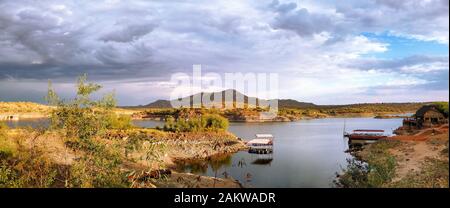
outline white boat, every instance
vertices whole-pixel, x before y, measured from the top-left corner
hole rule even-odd
[[[251,140],[247,142],[247,146],[249,147],[249,153],[264,154],[268,154],[273,152],[273,140],[274,138],[272,134],[256,134],[255,136],[256,138]]]

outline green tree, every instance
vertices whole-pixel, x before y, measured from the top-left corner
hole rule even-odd
[[[434,104],[436,105],[437,109],[441,112],[447,117],[448,117],[449,113],[449,103],[447,102],[435,102]]]
[[[84,151],[83,156],[72,165],[70,169],[70,174],[66,186],[71,187],[125,187],[129,185],[125,174],[121,169],[121,164],[122,160],[119,148],[114,146],[110,145],[102,139],[108,129],[125,129],[131,127],[131,118],[117,116],[113,111],[116,104],[114,93],[110,93],[97,100],[91,99],[91,95],[102,88],[100,85],[86,82],[88,76],[84,75],[78,79],[76,97],[71,100],[62,100],[53,89],[50,81],[47,99],[50,105],[56,106],[51,115],[51,128],[61,131],[65,136],[66,140],[66,145],[74,149]]]
[[[98,100],[94,100],[90,99],[91,94],[101,89],[100,85],[92,83],[86,83],[87,76],[83,74],[78,80],[76,97],[72,100],[65,101],[67,100],[60,99],[52,87],[51,81],[49,84],[47,99],[50,105],[56,106],[51,115],[51,120],[52,128],[59,129],[63,129],[67,137],[72,138],[78,138],[84,141],[105,131],[108,127],[113,125],[111,123],[113,115],[112,111],[116,104],[114,93],[107,94]]]

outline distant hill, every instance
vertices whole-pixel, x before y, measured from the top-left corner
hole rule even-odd
[[[143,106],[141,107],[150,108],[170,108],[172,107],[169,100],[158,100],[156,101]]]
[[[278,99],[278,107],[281,108],[304,109],[320,109],[333,111],[334,110],[340,111],[344,108],[344,111],[368,111],[372,112],[375,108],[378,111],[386,110],[384,111],[390,111],[394,109],[401,109],[410,111],[410,110],[419,108],[422,105],[430,102],[406,103],[361,103],[357,104],[335,105],[317,105],[313,103],[307,102],[302,102],[292,99]],[[223,98],[227,92],[233,95],[233,101],[236,101],[236,97],[244,97],[244,104],[247,104],[249,99],[255,99],[257,106],[261,102],[267,102],[268,100],[251,97],[243,94],[236,90],[230,89],[216,93],[221,93]],[[150,103],[146,105],[134,106],[128,106],[123,108],[172,108],[170,100],[157,100],[157,101]],[[207,97],[214,98],[214,92],[202,92],[183,98],[190,100],[189,106],[193,106],[193,98],[197,99],[203,103],[203,96]],[[220,99],[219,103],[224,107],[224,101]]]
[[[243,98],[243,105],[250,103],[248,101],[253,99],[258,106],[262,102],[267,102],[268,100],[256,98],[257,97],[250,97],[237,91],[237,90],[230,89],[219,92],[203,92],[192,95],[188,97],[182,99],[190,99],[190,106],[193,106],[193,98],[198,99],[203,104],[203,97],[209,97],[212,101],[214,98],[214,93],[221,93],[223,98],[224,98],[227,93],[232,94],[233,100],[235,103],[238,98]],[[279,107],[288,108],[307,108],[318,107],[315,104],[306,102],[300,102],[296,100],[290,99],[281,99],[277,102]],[[132,106],[135,108],[172,108],[171,101],[167,100],[157,100],[157,101],[147,104],[148,105]],[[224,100],[222,99],[218,105],[225,106]]]
[[[280,99],[278,105],[279,108],[314,108],[319,106],[315,104],[314,103],[304,102],[300,102],[296,100],[290,99]]]

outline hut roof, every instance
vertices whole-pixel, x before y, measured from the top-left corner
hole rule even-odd
[[[431,110],[432,111],[434,111],[440,113],[442,112],[438,111],[435,105],[426,105],[417,110],[417,112],[415,114],[416,117],[423,117],[425,113]]]

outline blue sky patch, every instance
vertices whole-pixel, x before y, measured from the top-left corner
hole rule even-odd
[[[449,52],[448,45],[439,43],[435,41],[424,41],[411,38],[399,37],[401,36],[395,36],[386,32],[378,34],[372,33],[361,33],[363,35],[371,40],[389,44],[387,52],[368,54],[377,58],[390,59],[397,59],[415,55],[421,55],[425,54],[429,56],[448,56]]]

